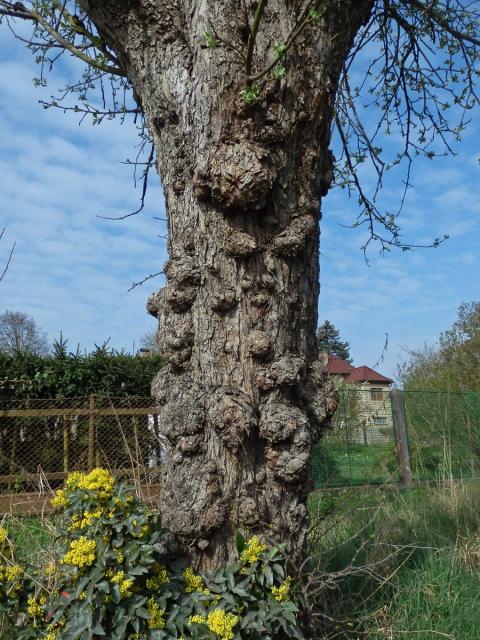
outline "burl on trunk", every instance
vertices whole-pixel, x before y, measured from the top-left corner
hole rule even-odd
[[[328,147],[339,75],[355,34],[368,15],[372,2],[330,0],[317,27],[307,26],[288,54],[285,78],[276,80],[269,75],[257,81],[262,90],[259,99],[249,106],[240,95],[247,83],[244,57],[257,2],[245,1],[120,2],[125,9],[123,20],[112,22],[113,3],[88,1],[89,12],[122,59],[146,115],[156,148],[158,169],[164,187],[169,231],[169,259],[165,267],[167,286],[149,299],[148,310],[159,319],[158,338],[167,363],[157,376],[152,389],[160,404],[161,429],[168,442],[160,503],[165,525],[178,535],[200,569],[215,566],[232,558],[236,530],[260,532],[277,542],[288,541],[291,558],[298,558],[303,550],[308,519],[305,501],[310,488],[309,467],[312,444],[321,436],[337,400],[317,357],[315,337],[319,283],[319,236],[320,198],[327,193],[333,175],[333,157]],[[295,26],[301,3],[272,0],[266,6],[256,41],[252,74],[268,65],[276,42],[283,42]],[[208,47],[204,34],[213,31],[216,47]]]

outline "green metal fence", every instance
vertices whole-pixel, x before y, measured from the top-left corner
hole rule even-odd
[[[478,477],[480,470],[480,392],[463,392],[407,391],[400,394],[405,410],[405,425],[395,425],[391,405],[391,392],[382,389],[353,387],[341,389],[339,406],[335,415],[332,428],[315,447],[312,466],[315,487],[337,487],[370,484],[397,483],[401,481],[398,439],[399,427],[406,429],[408,445],[406,454],[412,481],[437,481]]]
[[[478,476],[480,469],[480,393],[468,392],[444,392],[410,391],[404,393],[411,465],[413,480],[439,480],[453,478],[470,478]]]
[[[339,405],[333,420],[332,428],[315,447],[312,462],[312,469],[315,488],[328,487],[349,486],[363,484],[378,484],[390,481],[396,483],[399,479],[392,413],[389,390],[376,388],[366,389],[351,387],[341,389]]]

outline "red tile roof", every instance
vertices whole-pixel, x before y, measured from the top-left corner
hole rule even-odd
[[[394,381],[384,376],[367,366],[354,367],[346,361],[334,355],[328,355],[328,361],[326,367],[328,373],[335,375],[342,375],[346,377],[346,381],[351,383],[366,382],[375,383],[390,384]]]
[[[328,362],[326,366],[328,373],[333,374],[341,374],[348,375],[355,368],[346,361],[336,356],[332,355],[328,355]]]
[[[357,367],[352,370],[347,378],[347,382],[366,382],[377,383],[390,384],[394,381],[380,374],[367,366],[360,366],[362,367]]]

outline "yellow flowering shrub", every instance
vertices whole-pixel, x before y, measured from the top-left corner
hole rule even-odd
[[[190,616],[188,620],[188,624],[206,624],[207,620],[206,616],[197,614]]]
[[[5,577],[7,581],[16,581],[23,574],[23,570],[22,569],[19,565],[14,564],[9,566],[8,566],[5,571]]]
[[[148,590],[153,591],[159,591],[163,585],[169,583],[170,581],[166,567],[161,565],[157,565],[153,567],[154,575],[146,580],[146,586]]]
[[[297,618],[299,610],[294,584],[285,573],[285,558],[282,546],[270,547],[256,534],[246,540],[237,533],[237,562],[212,572],[200,573],[183,558],[171,557],[167,550],[168,532],[161,527],[159,516],[139,501],[126,485],[116,485],[109,471],[95,469],[87,474],[76,472],[68,476],[65,486],[57,491],[53,502],[58,509],[59,523],[55,555],[46,559],[44,566],[22,567],[12,559],[0,563],[0,611],[7,612],[18,626],[17,640],[67,640],[105,637],[117,640],[271,640],[304,639]],[[7,533],[0,530],[0,551],[6,549]]]
[[[148,610],[149,616],[147,624],[150,629],[163,629],[165,625],[165,610],[161,608],[154,598],[150,598],[148,601],[147,610]]]
[[[67,493],[65,489],[61,489],[56,491],[56,493],[54,497],[51,501],[51,505],[55,508],[59,508],[59,509],[67,507],[69,503],[68,502]]]
[[[203,581],[201,575],[195,575],[191,566],[188,566],[184,571],[183,575],[185,582],[185,590],[187,593],[196,592],[201,592],[203,589]]]
[[[132,596],[132,588],[134,584],[134,580],[131,578],[125,578],[125,575],[123,571],[120,571],[112,576],[111,581],[113,584],[117,584],[119,588],[120,596],[122,599]]]
[[[115,480],[111,474],[106,469],[97,468],[86,474],[77,471],[69,474],[66,481],[65,488],[57,491],[55,496],[51,502],[53,507],[64,508],[68,506],[68,494],[79,490],[83,490],[94,493],[98,500],[103,501],[111,497],[114,491]]]

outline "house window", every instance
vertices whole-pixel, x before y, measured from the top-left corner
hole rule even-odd
[[[383,416],[382,417],[378,416],[373,416],[373,421],[374,425],[379,426],[385,426],[387,423],[387,418]]]
[[[383,398],[383,389],[381,388],[371,388],[370,391],[370,395],[372,400],[382,400]]]

